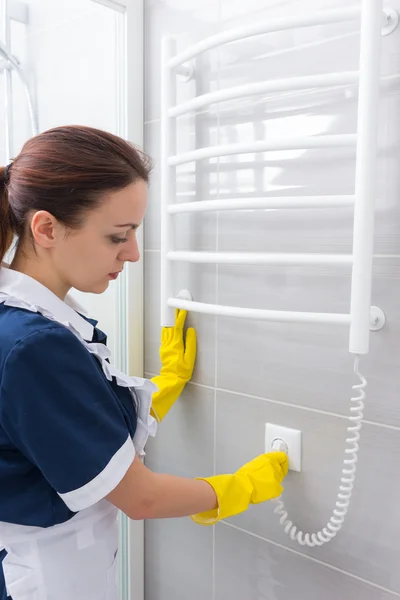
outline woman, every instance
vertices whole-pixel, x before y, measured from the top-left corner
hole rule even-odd
[[[5,582],[0,581],[0,599],[22,600],[116,600],[115,571],[117,548],[117,516],[119,508],[131,519],[143,519],[191,516],[197,523],[210,524],[244,510],[250,505],[278,496],[282,490],[281,483],[287,472],[287,457],[280,452],[260,456],[233,474],[193,480],[154,473],[147,469],[141,460],[148,435],[155,435],[156,421],[161,421],[192,375],[195,353],[195,332],[189,329],[185,350],[183,338],[184,312],[179,313],[175,327],[164,329],[161,349],[162,371],[153,382],[124,375],[112,366],[104,333],[96,327],[96,322],[75,311],[67,297],[70,289],[102,294],[127,263],[140,260],[135,231],[143,221],[147,201],[148,159],[125,141],[108,133],[85,127],[61,127],[45,132],[28,141],[10,166],[0,170],[0,187],[4,191],[0,206],[0,260],[4,258],[14,236],[18,238],[16,250],[11,266],[0,267],[0,549]]]

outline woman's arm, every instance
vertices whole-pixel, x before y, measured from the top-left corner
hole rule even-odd
[[[218,475],[204,479],[193,480],[169,475],[155,474],[148,469],[136,458],[120,483],[106,498],[129,517],[135,520],[191,516],[198,523],[206,525],[214,524],[221,519],[229,517],[244,511],[251,505],[279,497],[283,490],[281,483],[288,471],[288,457],[282,452],[272,452],[257,457],[243,466],[234,474]]]
[[[183,517],[216,509],[218,504],[217,497],[212,486],[205,481],[183,478],[170,475],[153,473],[136,457],[126,474],[119,484],[107,497],[109,501],[126,514],[130,518],[134,520],[161,518]]]

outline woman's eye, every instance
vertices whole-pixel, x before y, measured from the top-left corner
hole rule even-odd
[[[111,239],[112,243],[118,244],[127,242],[129,240],[126,237],[122,238],[120,238],[112,236]]]

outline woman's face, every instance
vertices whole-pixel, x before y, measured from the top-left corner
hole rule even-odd
[[[147,204],[147,184],[141,179],[121,190],[109,193],[99,207],[89,212],[80,228],[75,230],[68,230],[67,235],[58,236],[58,242],[51,250],[53,263],[63,284],[68,288],[72,287],[80,291],[98,294],[106,290],[110,281],[117,279],[118,275],[123,269],[126,262],[137,262],[140,257],[136,236],[136,232],[143,220]]]

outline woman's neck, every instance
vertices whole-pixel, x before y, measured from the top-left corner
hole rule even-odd
[[[54,269],[41,260],[31,258],[23,253],[17,252],[9,267],[11,269],[22,273],[34,279],[46,287],[62,300],[64,300],[70,289],[70,286],[66,285],[58,276]]]

